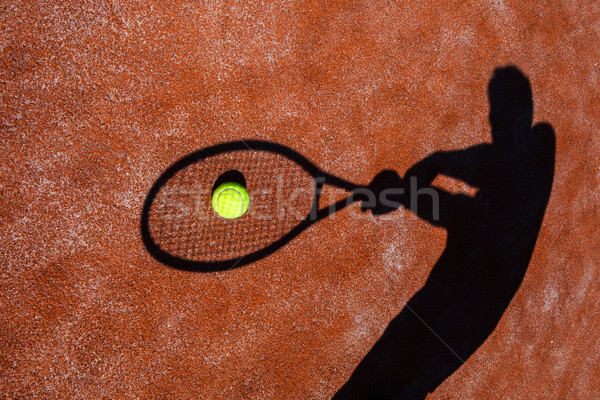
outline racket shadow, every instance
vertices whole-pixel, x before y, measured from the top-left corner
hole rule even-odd
[[[529,80],[514,66],[497,68],[488,86],[489,114],[493,142],[457,151],[434,153],[407,170],[404,181],[415,179],[419,189],[428,188],[437,174],[459,179],[479,189],[475,197],[453,194],[436,189],[439,195],[439,218],[434,218],[434,204],[429,196],[420,198],[415,204],[404,203],[421,218],[448,231],[446,247],[424,285],[410,300],[401,312],[388,326],[383,335],[360,363],[344,386],[339,390],[333,399],[423,399],[459,368],[485,341],[495,328],[521,284],[532,256],[552,188],[555,158],[555,133],[549,124],[538,124],[532,127],[533,103]],[[490,397],[498,397],[490,387]]]
[[[170,267],[195,272],[215,272],[238,268],[266,257],[279,250],[315,223],[355,202],[365,200],[363,193],[368,187],[357,185],[323,171],[299,153],[283,145],[272,142],[252,140],[241,140],[233,142],[224,143],[197,151],[184,157],[173,164],[157,179],[146,197],[141,214],[140,223],[141,238],[146,249],[156,260]],[[296,225],[281,237],[258,250],[242,256],[225,260],[211,261],[202,261],[186,259],[165,250],[153,238],[150,225],[150,216],[152,207],[159,193],[175,175],[189,166],[216,155],[241,151],[255,151],[266,152],[280,155],[295,163],[310,175],[313,179],[314,191],[310,212]],[[349,193],[347,197],[323,208],[319,208],[319,200],[324,185],[331,185],[345,190]]]

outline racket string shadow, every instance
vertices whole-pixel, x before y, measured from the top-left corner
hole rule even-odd
[[[160,176],[150,190],[145,200],[142,211],[140,221],[141,238],[148,252],[161,263],[174,268],[195,272],[215,272],[238,268],[266,257],[280,249],[317,222],[357,201],[363,201],[364,197],[359,192],[367,187],[352,183],[323,171],[297,152],[285,146],[273,142],[250,140],[245,140],[234,142],[224,143],[197,151],[177,161]],[[275,240],[267,243],[259,249],[234,258],[216,261],[212,260],[207,261],[185,258],[162,247],[152,235],[151,222],[151,211],[161,191],[178,173],[195,164],[216,156],[236,152],[260,152],[274,154],[281,156],[295,163],[312,177],[314,192],[309,212],[295,226]],[[347,197],[323,208],[318,208],[320,195],[324,185],[329,185],[343,189],[350,193]],[[219,176],[213,186],[213,190],[220,183],[234,181],[246,187],[246,179],[240,171],[234,170],[229,170]],[[278,220],[274,217],[270,223],[277,224]],[[170,228],[168,232],[178,230]],[[199,225],[203,222],[192,222]],[[265,221],[258,221],[259,225]]]

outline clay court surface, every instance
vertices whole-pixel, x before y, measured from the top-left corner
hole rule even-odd
[[[236,139],[273,141],[296,150],[320,168],[352,182],[367,184],[382,170],[394,170],[401,176],[412,166],[435,151],[461,149],[491,141],[487,87],[495,68],[513,64],[529,78],[533,93],[534,121],[550,123],[557,137],[553,186],[533,255],[518,290],[491,333],[475,352],[431,393],[427,399],[600,399],[600,240],[600,3],[593,1],[227,1],[6,1],[0,5],[0,399],[330,399],[348,380],[387,327],[424,284],[446,245],[447,233],[403,209],[378,217],[363,212],[357,203],[309,227],[279,251],[240,268],[214,273],[186,272],[163,265],[149,255],[140,238],[140,216],[144,199],[158,176],[174,162],[197,149]],[[473,190],[460,182],[444,180],[436,183],[454,192]]]

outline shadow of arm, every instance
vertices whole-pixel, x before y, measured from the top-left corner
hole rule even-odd
[[[463,204],[472,198],[463,194],[453,194],[442,189],[430,185],[438,175],[445,175],[460,179],[471,185],[479,179],[477,170],[479,162],[473,162],[472,158],[482,159],[483,153],[488,153],[484,146],[476,146],[466,150],[447,152],[436,152],[416,164],[407,171],[403,180],[404,192],[403,205],[417,216],[435,226],[448,227],[451,223],[453,216]]]
[[[478,187],[483,183],[486,178],[486,174],[489,169],[489,161],[493,159],[492,148],[491,144],[480,144],[466,149],[436,152],[424,159],[423,162],[436,173],[428,184],[432,182],[436,175],[443,175],[460,180],[471,186]]]

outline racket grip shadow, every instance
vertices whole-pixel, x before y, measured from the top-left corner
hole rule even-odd
[[[375,176],[371,183],[366,188],[356,189],[353,194],[356,201],[361,201],[361,208],[363,212],[370,211],[374,216],[383,215],[395,211],[405,204],[404,195],[403,180],[395,171],[389,170],[384,170]]]

